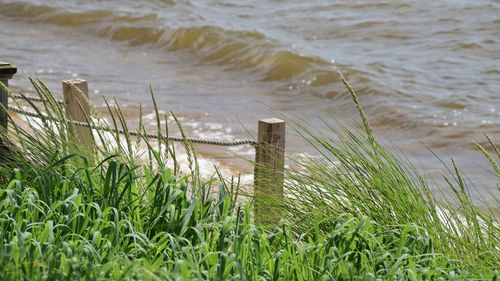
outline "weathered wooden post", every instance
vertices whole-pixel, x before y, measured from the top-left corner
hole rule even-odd
[[[7,128],[8,116],[6,110],[8,106],[8,95],[6,91],[3,91],[0,87],[0,102],[3,107],[0,107],[0,130],[4,130]],[[8,88],[8,80],[12,78],[13,75],[17,72],[17,68],[9,63],[4,62],[0,62],[0,81]]]
[[[257,224],[274,225],[279,221],[281,214],[281,208],[283,201],[284,167],[285,137],[285,123],[282,119],[271,118],[267,119],[259,120],[258,127],[258,145],[256,148],[256,159],[254,175],[255,216],[255,220]]]
[[[88,84],[86,80],[75,79],[73,80],[66,80],[62,81],[63,94],[66,113],[68,118],[75,121],[86,123],[91,117],[91,106],[89,102]],[[72,130],[80,144],[90,151],[92,151],[94,144],[92,134],[92,130],[89,128],[69,125],[71,130]]]

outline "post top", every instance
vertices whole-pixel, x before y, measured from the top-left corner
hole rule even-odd
[[[275,118],[266,118],[268,119],[263,119],[259,120],[259,122],[273,124],[280,123],[284,123],[285,121],[281,119]]]
[[[62,83],[65,84],[76,84],[74,85],[78,84],[85,83],[87,82],[87,80],[81,79],[70,79],[68,80],[63,80]]]
[[[0,76],[10,76],[10,77],[16,73],[17,71],[17,67],[9,63],[0,61]]]

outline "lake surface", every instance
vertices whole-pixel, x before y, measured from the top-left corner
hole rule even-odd
[[[483,142],[482,130],[500,141],[500,2],[479,0],[405,1],[284,1],[228,1],[161,0],[151,1],[114,0],[105,1],[21,0],[12,1],[0,0],[0,59],[16,64],[20,70],[11,84],[23,90],[30,91],[28,76],[39,77],[57,92],[61,88],[60,81],[71,77],[88,78],[92,96],[116,97],[129,113],[130,120],[134,123],[139,102],[150,106],[149,85],[154,89],[161,110],[178,112],[192,136],[215,138],[247,138],[255,130],[258,119],[277,115],[272,110],[293,114],[319,126],[323,121],[332,125],[357,119],[355,108],[344,86],[339,82],[337,72],[341,71],[353,85],[380,140],[391,147],[396,147],[425,170],[437,175],[443,168],[429,148],[448,162],[451,155],[477,185],[491,185],[493,194],[499,192],[493,185],[498,181],[487,169],[488,165],[474,147],[474,142]],[[286,143],[290,154],[310,151],[296,134],[291,132]]]

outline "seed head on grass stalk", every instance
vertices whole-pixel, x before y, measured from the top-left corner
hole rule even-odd
[[[172,111],[171,114],[178,127],[180,132],[183,139],[184,146],[188,161],[189,165],[188,165],[191,175],[192,183],[193,191],[192,189],[193,194],[200,191],[200,184],[199,180],[200,176],[200,171],[196,153],[192,145],[192,144],[186,136],[183,128],[176,115]]]

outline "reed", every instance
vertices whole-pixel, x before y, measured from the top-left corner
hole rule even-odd
[[[41,81],[31,80],[37,93],[50,102],[32,108],[66,121],[58,123],[28,119],[26,128],[9,121],[10,160],[0,162],[0,280],[333,280],[362,279],[458,280],[468,278],[498,278],[494,268],[498,263],[498,222],[475,209],[467,194],[465,184],[457,168],[456,179],[448,181],[460,199],[459,206],[437,202],[424,179],[408,164],[398,159],[382,148],[372,135],[366,118],[364,131],[332,130],[339,138],[333,139],[295,122],[296,127],[317,150],[321,157],[297,162],[299,167],[286,170],[285,188],[293,197],[288,196],[283,207],[286,215],[280,224],[270,227],[256,226],[253,222],[252,203],[238,200],[239,181],[229,180],[218,172],[210,178],[201,178],[198,171],[196,153],[187,141],[184,147],[190,154],[189,173],[182,173],[172,144],[148,138],[146,134],[133,138],[95,131],[94,137],[99,146],[89,153],[78,146],[62,109]],[[109,124],[97,116],[87,122],[114,129],[128,129],[119,107],[108,102]],[[158,135],[168,136],[168,129],[161,125],[162,117],[155,104]],[[497,156],[484,151],[493,162]],[[140,114],[141,131],[145,132]]]

